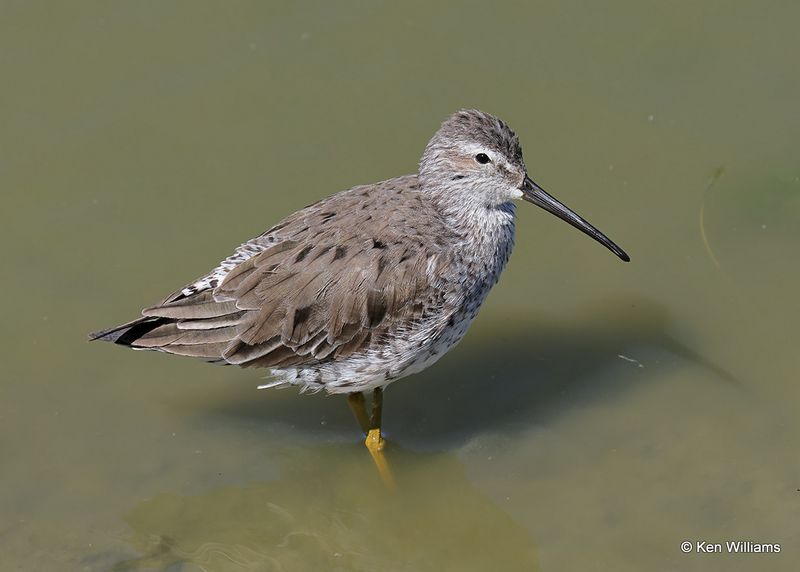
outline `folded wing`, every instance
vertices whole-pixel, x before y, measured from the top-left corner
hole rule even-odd
[[[448,251],[415,238],[404,217],[420,215],[411,205],[376,222],[367,214],[360,215],[342,202],[348,196],[336,195],[340,205],[324,201],[295,214],[270,231],[237,249],[247,256],[233,256],[211,274],[172,295],[158,305],[143,310],[143,318],[116,329],[98,333],[95,337],[144,349],[151,349],[245,366],[282,368],[316,364],[381,347],[387,336],[408,335],[429,322],[429,315],[444,321],[456,309],[449,307],[450,285],[446,276]],[[362,205],[364,198],[352,201]]]

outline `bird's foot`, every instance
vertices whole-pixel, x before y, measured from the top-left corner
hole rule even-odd
[[[385,440],[382,436],[379,428],[373,428],[368,431],[367,436],[365,440],[365,446],[369,449],[371,453],[381,452],[385,447]]]
[[[379,428],[369,429],[365,442],[365,444],[370,453],[380,477],[389,492],[395,493],[397,489],[392,472],[390,468],[384,452],[386,441],[382,436]]]

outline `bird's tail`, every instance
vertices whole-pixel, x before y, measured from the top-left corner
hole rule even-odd
[[[164,324],[170,320],[164,318],[154,317],[142,317],[127,323],[107,329],[90,333],[88,336],[90,341],[101,340],[127,346],[131,345],[137,340],[154,329]]]

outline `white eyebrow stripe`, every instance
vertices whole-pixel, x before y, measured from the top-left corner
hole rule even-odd
[[[509,164],[505,157],[502,154],[490,149],[485,146],[478,143],[471,142],[469,143],[459,143],[458,147],[461,152],[466,155],[476,155],[479,153],[484,153],[488,155],[493,162],[505,165]]]
[[[494,158],[496,155],[495,153],[484,146],[477,143],[469,142],[471,143],[459,143],[459,150],[466,154],[477,154],[483,152],[490,156],[490,158]]]

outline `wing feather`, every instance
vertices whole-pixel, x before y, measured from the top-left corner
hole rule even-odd
[[[445,318],[456,309],[448,305],[449,293],[456,284],[446,264],[452,254],[441,247],[445,240],[427,244],[412,224],[433,226],[440,235],[448,229],[433,215],[410,185],[414,177],[384,182],[385,194],[379,217],[370,202],[379,192],[358,187],[326,199],[292,215],[274,228],[241,247],[213,272],[166,298],[162,303],[143,311],[144,319],[163,320],[134,340],[128,340],[132,346],[219,360],[242,366],[284,368],[316,364],[335,359],[342,359],[378,346],[388,335],[409,332],[426,319],[426,311]]]

